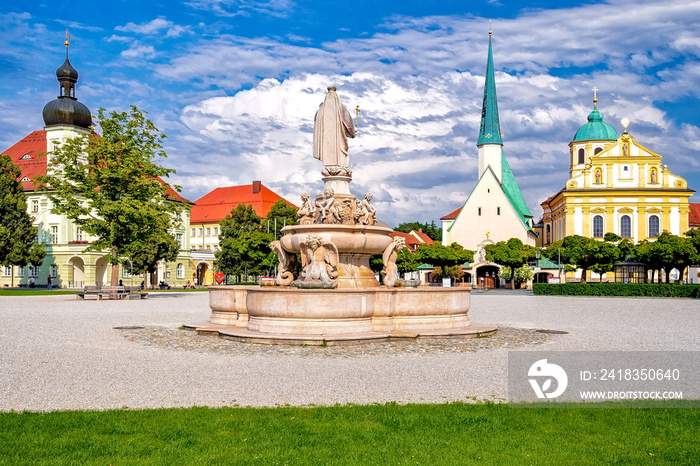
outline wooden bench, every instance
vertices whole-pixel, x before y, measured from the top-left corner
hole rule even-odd
[[[147,299],[149,293],[144,291],[138,286],[124,286],[125,290],[127,294],[127,299]]]
[[[100,286],[85,286],[83,292],[77,292],[77,299],[94,300],[99,300]]]
[[[77,292],[77,299],[91,300],[112,299],[147,299],[148,295],[148,292],[142,291],[139,286],[85,286],[83,292]]]

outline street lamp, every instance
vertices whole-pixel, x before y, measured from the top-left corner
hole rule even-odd
[[[539,260],[541,256],[541,252],[539,249],[535,251],[536,262],[535,267],[535,275],[536,283],[538,283],[538,276],[539,264]]]

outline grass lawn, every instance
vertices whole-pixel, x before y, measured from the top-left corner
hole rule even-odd
[[[453,404],[433,405],[384,405],[295,408],[199,408],[132,411],[24,413],[0,413],[0,464],[266,464],[419,464],[554,464],[663,463],[698,464],[700,457],[700,410],[691,408],[675,409],[571,409],[513,409],[504,404]]]

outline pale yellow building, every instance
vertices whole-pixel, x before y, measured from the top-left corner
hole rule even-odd
[[[544,212],[541,224],[541,237],[538,244],[545,247],[566,236],[575,235],[602,239],[606,233],[611,232],[636,243],[642,240],[652,240],[664,231],[680,236],[688,230],[689,199],[695,191],[688,188],[686,180],[672,173],[662,161],[662,156],[639,144],[626,129],[629,123],[626,119],[622,121],[623,133],[618,136],[614,128],[603,121],[603,116],[595,106],[598,99],[594,98],[594,107],[588,118],[588,122],[578,130],[569,146],[570,167],[568,180],[564,188],[540,204]]]

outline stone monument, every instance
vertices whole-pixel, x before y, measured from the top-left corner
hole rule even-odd
[[[330,87],[314,119],[313,156],[324,164],[320,172],[325,187],[314,203],[306,192],[301,195],[302,204],[297,213],[299,224],[283,227],[283,237],[269,245],[279,258],[276,286],[245,287],[229,286],[211,286],[209,290],[212,313],[209,323],[202,325],[187,325],[200,331],[216,331],[223,337],[256,342],[279,343],[332,344],[424,336],[474,336],[494,332],[497,327],[471,323],[468,316],[471,287],[446,288],[421,286],[419,281],[401,280],[396,265],[397,254],[405,245],[403,238],[391,238],[392,229],[377,220],[377,209],[371,203],[373,195],[366,192],[361,201],[349,191],[352,174],[347,140],[356,134],[350,114],[340,101],[335,87]],[[384,287],[380,284],[370,268],[371,255],[382,255],[384,266],[382,273]],[[297,257],[301,257],[301,270],[295,278]]]

